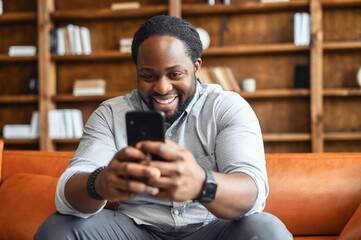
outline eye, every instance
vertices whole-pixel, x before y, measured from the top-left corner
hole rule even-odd
[[[155,76],[151,74],[143,74],[139,76],[141,77],[140,78],[145,81],[149,82],[154,81],[155,78],[156,80],[156,76]]]
[[[178,79],[182,78],[184,74],[181,72],[171,72],[169,75],[170,78],[173,79]]]

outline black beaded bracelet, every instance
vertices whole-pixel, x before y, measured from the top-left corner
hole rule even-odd
[[[104,198],[99,195],[95,190],[94,186],[95,180],[97,176],[105,167],[106,166],[103,166],[96,169],[96,170],[91,173],[88,179],[86,188],[87,190],[88,195],[92,198],[98,200],[104,200]]]

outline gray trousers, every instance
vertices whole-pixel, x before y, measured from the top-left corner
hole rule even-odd
[[[236,220],[217,220],[198,230],[192,233],[182,234],[175,232],[160,232],[143,225],[138,225],[129,217],[121,213],[104,209],[97,214],[86,219],[84,219],[68,215],[63,215],[59,213],[55,213],[48,217],[39,228],[35,236],[35,240],[42,239],[46,240],[59,239],[79,239],[83,240],[88,239],[95,239],[93,240],[103,239],[156,240],[160,240],[164,239],[169,240],[177,239],[192,240],[225,240],[227,239],[232,240],[236,239],[245,240],[286,240],[293,239],[292,235],[278,218],[270,214],[266,213],[255,214]]]

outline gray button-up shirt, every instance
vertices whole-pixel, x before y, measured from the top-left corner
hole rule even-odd
[[[246,215],[263,211],[268,191],[268,187],[262,136],[258,120],[248,103],[236,93],[222,90],[220,86],[212,84],[201,84],[197,83],[195,95],[183,114],[167,129],[165,136],[193,154],[199,165],[208,169],[227,174],[235,172],[243,172],[252,177],[258,188],[258,195],[253,207]],[[59,180],[56,193],[56,205],[59,212],[85,218],[92,215],[79,212],[72,207],[67,201],[64,194],[65,186],[70,177],[79,172],[90,172],[101,166],[107,165],[117,152],[127,146],[125,116],[126,112],[134,110],[149,111],[147,105],[141,100],[138,90],[134,90],[129,94],[105,101],[94,112],[90,117],[84,128],[84,132],[77,150],[68,167]],[[178,202],[155,198],[146,194],[138,194],[134,199],[121,203],[118,210],[132,218],[136,223],[150,225],[163,231],[192,231],[212,221],[216,218],[201,204],[196,201]]]

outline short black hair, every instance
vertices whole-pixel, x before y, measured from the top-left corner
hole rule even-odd
[[[137,65],[138,49],[141,43],[149,37],[153,35],[166,35],[174,37],[180,40],[185,44],[186,48],[186,52],[191,59],[194,64],[195,64],[198,58],[201,58],[202,50],[203,50],[201,41],[198,33],[195,27],[186,20],[166,15],[159,15],[151,18],[141,26],[135,34],[132,43],[132,56],[133,60]]]

